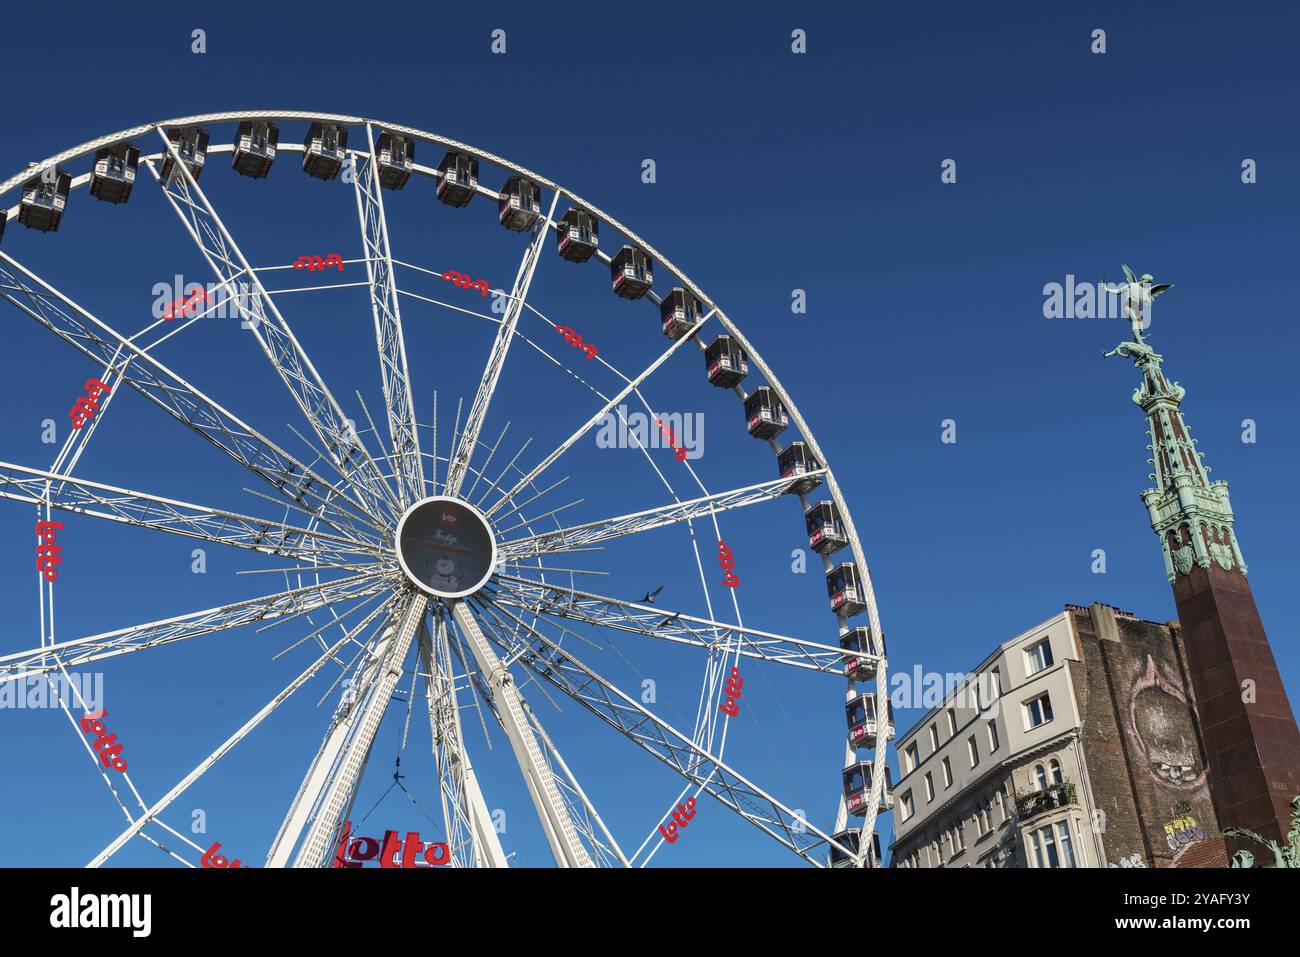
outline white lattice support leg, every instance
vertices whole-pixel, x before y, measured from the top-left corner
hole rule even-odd
[[[338,767],[319,806],[316,810],[293,866],[299,868],[321,867],[325,864],[337,833],[340,815],[350,806],[367,761],[379,725],[385,713],[417,630],[427,610],[427,597],[412,592],[401,609],[392,628],[381,643],[380,653],[383,664],[363,707],[357,726],[339,761]]]
[[[471,861],[475,867],[507,867],[508,863],[464,744],[449,654],[445,646],[447,640],[445,623],[441,619],[436,623],[435,648],[423,628],[419,635],[421,660],[428,676],[429,717],[447,817],[448,841],[461,830],[461,821],[468,825],[473,851]],[[453,858],[457,849],[453,845]]]
[[[465,602],[457,602],[453,608],[453,614],[462,634],[493,694],[497,709],[528,787],[558,866],[565,867],[590,867],[595,866],[580,839],[524,710],[522,701],[509,672],[492,649]]]

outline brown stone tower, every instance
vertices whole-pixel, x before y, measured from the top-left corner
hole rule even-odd
[[[1145,343],[1135,322],[1135,342],[1124,343],[1111,353],[1131,357],[1142,374],[1142,384],[1132,397],[1147,415],[1156,487],[1141,494],[1153,527],[1160,540],[1168,577],[1173,587],[1208,766],[1210,791],[1220,826],[1244,826],[1284,843],[1291,816],[1289,801],[1300,792],[1300,734],[1247,580],[1247,570],[1233,530],[1234,518],[1225,481],[1210,481],[1179,409],[1186,390],[1163,377],[1162,358]],[[1151,290],[1150,276],[1135,285]]]

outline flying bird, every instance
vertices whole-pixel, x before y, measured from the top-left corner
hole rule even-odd
[[[661,585],[653,591],[646,594],[641,600],[642,603],[652,604],[657,596],[662,592],[664,586]]]

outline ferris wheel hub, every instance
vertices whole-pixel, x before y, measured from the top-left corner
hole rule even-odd
[[[493,574],[497,558],[496,541],[487,520],[479,510],[465,501],[449,496],[431,496],[414,503],[404,512],[396,528],[396,552],[401,569],[410,581],[423,592],[432,596],[451,599],[465,597],[478,591]]]

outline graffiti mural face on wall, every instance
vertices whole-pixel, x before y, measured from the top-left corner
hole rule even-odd
[[[1139,748],[1139,754],[1147,761],[1150,775],[1161,785],[1179,791],[1193,791],[1206,785],[1207,771],[1202,760],[1197,736],[1193,711],[1183,692],[1148,652],[1145,661],[1132,686],[1130,698],[1129,729]]]

